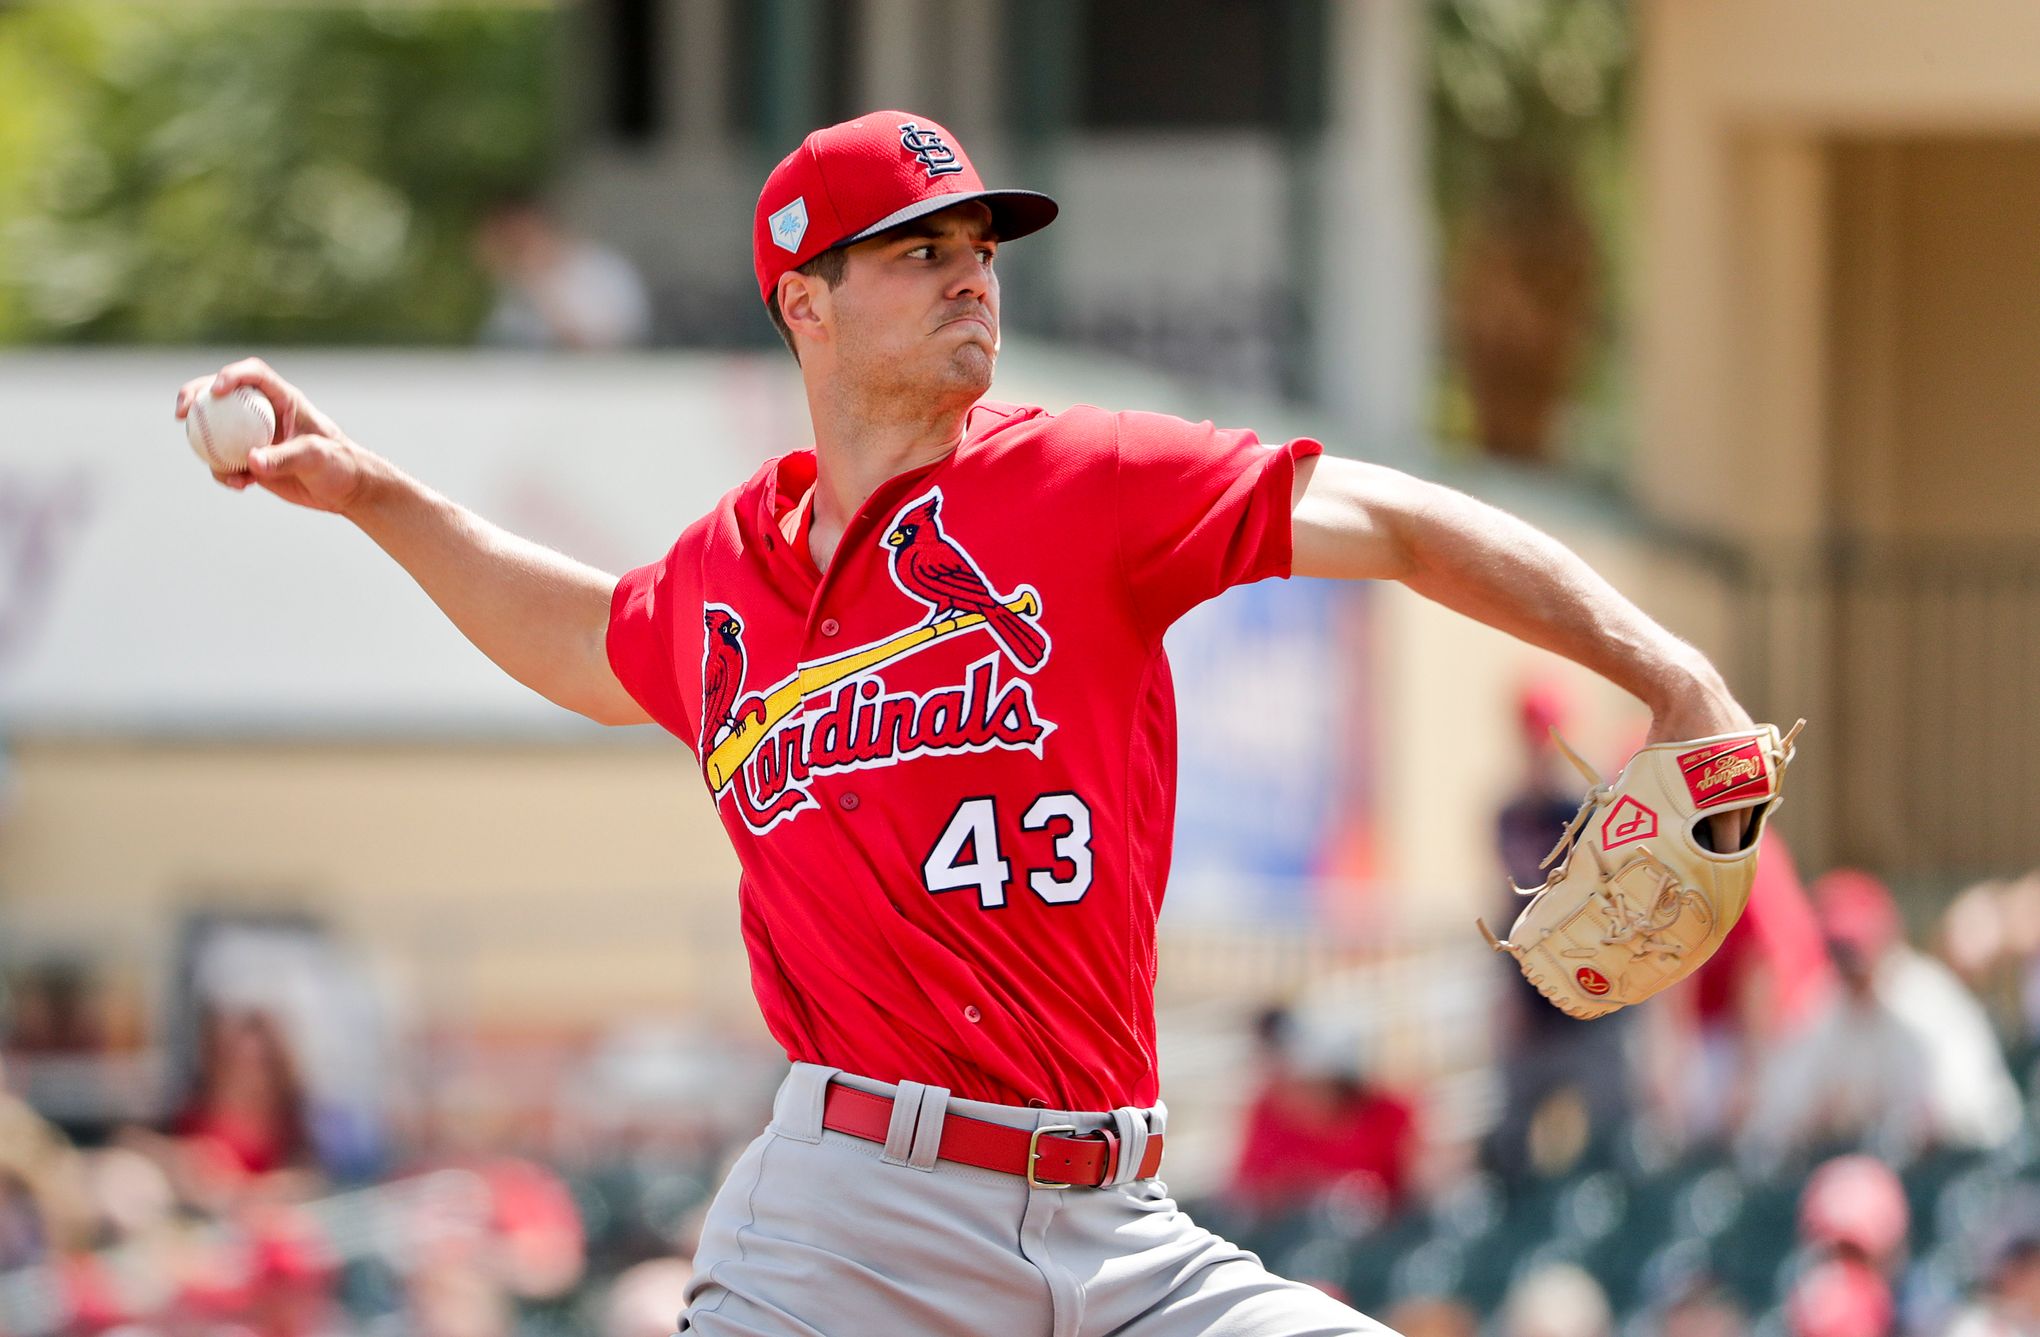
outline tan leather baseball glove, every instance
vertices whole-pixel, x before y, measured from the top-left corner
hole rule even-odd
[[[1581,808],[1541,867],[1552,871],[1540,887],[1515,890],[1530,897],[1504,942],[1476,920],[1489,944],[1514,956],[1527,979],[1552,1003],[1574,1018],[1594,1019],[1651,996],[1694,971],[1712,955],[1748,904],[1762,828],[1780,801],[1780,787],[1804,719],[1782,735],[1768,723],[1751,731],[1644,747],[1609,784],[1559,738],[1559,747],[1592,783]],[[1707,847],[1703,818],[1746,808],[1753,812],[1741,849],[1717,852]]]

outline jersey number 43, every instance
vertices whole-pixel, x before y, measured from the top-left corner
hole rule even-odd
[[[1006,887],[1012,875],[1011,863],[1000,852],[996,800],[988,796],[963,799],[936,841],[923,866],[924,882],[931,894],[976,887],[982,909],[1002,908],[1006,903]],[[1036,797],[1019,819],[1023,831],[1053,831],[1054,865],[1026,871],[1027,886],[1046,903],[1056,905],[1079,902],[1092,885],[1091,813],[1075,792],[1053,792]]]

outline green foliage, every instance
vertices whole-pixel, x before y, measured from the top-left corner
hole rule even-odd
[[[1454,338],[1438,388],[1436,423],[1445,441],[1479,440],[1487,430],[1470,375],[1479,316],[1497,317],[1484,332],[1491,340],[1513,325],[1517,349],[1485,351],[1510,361],[1529,356],[1525,345],[1567,339],[1537,315],[1580,327],[1578,355],[1555,355],[1571,365],[1551,452],[1574,472],[1612,478],[1620,473],[1628,388],[1621,330],[1630,230],[1629,98],[1635,55],[1630,0],[1432,0],[1430,15],[1432,180],[1446,265]],[[1585,276],[1585,311],[1565,313],[1557,295],[1575,288],[1566,270]]]
[[[1541,189],[1552,180],[1577,180],[1619,146],[1632,50],[1629,14],[1625,0],[1440,0],[1431,7],[1434,109],[1438,186],[1448,214],[1481,205],[1498,194]]]
[[[470,249],[476,218],[494,197],[534,184],[552,150],[555,14],[550,4],[171,5],[54,0],[0,9],[0,14],[0,341],[265,343],[465,340],[481,321],[489,291]]]

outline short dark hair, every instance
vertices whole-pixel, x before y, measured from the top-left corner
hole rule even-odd
[[[843,282],[847,271],[848,247],[838,246],[822,252],[807,262],[795,268],[794,272],[821,279],[833,290]],[[798,363],[799,354],[793,337],[780,307],[776,285],[766,302],[768,316],[777,332]]]

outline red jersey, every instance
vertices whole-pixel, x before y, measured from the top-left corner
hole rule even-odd
[[[1836,982],[1819,922],[1781,833],[1766,830],[1745,912],[1712,956],[1694,975],[1692,997],[1695,1014],[1702,1024],[1743,1029],[1742,992],[1751,974],[1769,972],[1763,1024],[1770,1033],[1786,1033],[1816,1008]]]
[[[1169,864],[1175,788],[1175,707],[1162,633],[1187,610],[1232,585],[1289,573],[1294,463],[1321,450],[1313,440],[1268,447],[1251,434],[1156,415],[1078,408],[1062,413],[980,402],[955,452],[884,483],[849,522],[826,573],[809,556],[804,528],[817,465],[812,451],[773,460],[684,532],[664,559],[624,575],[613,598],[607,653],[620,682],[654,719],[693,748],[741,863],[741,918],[755,992],[769,1029],[791,1057],[885,1080],[930,1082],[969,1099],[1080,1109],[1152,1104],[1159,1094],[1154,1038],[1155,929]]]
[[[1408,1196],[1419,1146],[1415,1113],[1410,1103],[1388,1092],[1366,1091],[1341,1100],[1329,1110],[1302,1103],[1273,1088],[1262,1091],[1248,1111],[1230,1190],[1240,1202],[1265,1211],[1297,1207],[1320,1195],[1344,1174],[1363,1173],[1374,1177],[1391,1207],[1400,1207]]]

